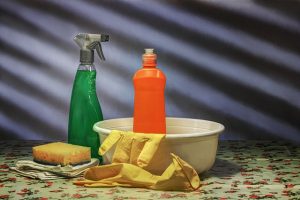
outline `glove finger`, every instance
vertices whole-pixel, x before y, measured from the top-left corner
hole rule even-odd
[[[133,137],[134,136],[133,133],[125,132],[124,131],[121,135],[121,137],[116,146],[114,154],[113,153],[112,163],[129,163],[130,161],[130,156],[132,147]]]
[[[87,185],[95,183],[93,182],[95,181],[88,180],[84,179],[86,180],[74,181],[73,180],[73,184],[81,186],[85,185],[83,186]]]
[[[127,187],[132,187],[132,185],[124,183],[120,183],[107,181],[98,181],[100,182],[96,182],[92,184],[83,185],[87,187],[94,187],[92,188],[101,187],[114,187],[118,186]]]
[[[118,163],[114,163],[114,164],[107,165],[103,165],[89,168],[84,174],[84,178],[89,181],[98,181],[109,178],[114,177],[118,175],[122,169],[123,165]]]
[[[165,171],[159,178],[159,179],[155,185],[151,186],[152,189],[163,190],[167,190],[186,191],[192,191],[198,189],[200,186],[200,180],[198,175],[196,171],[187,163],[174,154],[171,154],[173,161]]]
[[[115,186],[138,187],[149,187],[155,184],[160,177],[154,175],[139,167],[131,164],[123,163],[117,163],[115,164],[106,165],[90,168],[84,175],[85,180],[81,181],[74,182],[74,184],[83,185],[87,187],[102,187]]]
[[[103,155],[108,151],[119,141],[121,137],[121,133],[120,131],[112,130],[110,134],[108,136],[103,142],[101,145],[101,147],[99,149],[99,155]]]
[[[185,175],[186,179],[190,185],[193,190],[197,190],[200,186],[200,179],[197,172],[196,171],[193,167],[176,155],[171,153],[171,157],[172,156],[174,160],[175,158],[177,162],[180,166],[184,175]]]
[[[146,142],[137,160],[137,164],[138,166],[143,168],[147,166],[149,166],[148,165],[152,159],[158,148],[162,140],[165,136],[165,134],[148,134],[146,135],[149,139]]]
[[[156,175],[161,175],[167,168],[172,162],[172,158],[170,154],[171,150],[170,149],[169,143],[165,140],[163,139],[159,145],[158,149],[157,150],[153,156],[151,160],[145,168],[144,166],[144,169]]]
[[[143,137],[136,137],[136,134],[135,137],[133,138],[131,151],[130,156],[130,161],[129,163],[136,165],[138,165],[137,162],[140,155],[144,147],[146,142],[149,141],[149,138],[144,138],[144,134],[143,133]],[[137,133],[133,133],[135,134]]]

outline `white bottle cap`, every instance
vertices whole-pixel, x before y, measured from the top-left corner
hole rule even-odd
[[[154,49],[152,48],[146,48],[145,50],[145,54],[153,54],[154,53]]]

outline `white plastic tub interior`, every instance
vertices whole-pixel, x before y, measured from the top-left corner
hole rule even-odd
[[[166,120],[167,131],[166,138],[167,143],[169,143],[172,152],[177,155],[190,164],[195,168],[198,173],[202,173],[210,169],[213,165],[215,161],[218,144],[219,134],[224,130],[224,126],[221,124],[216,122],[205,120],[185,118],[172,118],[168,117]],[[132,131],[133,123],[133,118],[120,118],[116,119],[111,119],[98,122],[94,125],[93,129],[98,132],[100,137],[100,141],[104,141],[108,134],[110,134],[111,130],[117,130]],[[112,155],[114,150],[112,148],[112,151],[107,153],[104,157],[104,163],[110,163]]]

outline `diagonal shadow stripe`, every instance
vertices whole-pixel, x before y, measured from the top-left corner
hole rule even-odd
[[[125,117],[129,117],[127,113],[132,113],[132,108],[126,104],[125,104],[114,96],[113,96],[110,94],[105,93],[104,95],[102,91],[101,91],[103,95],[100,95],[99,98],[100,104],[101,106],[104,119],[120,118]],[[126,114],[121,114],[124,113]]]
[[[177,117],[184,117],[216,121],[225,125],[225,131],[226,137],[231,137],[231,133],[240,134],[232,137],[238,137],[241,139],[250,139],[254,137],[261,139],[267,138],[276,139],[281,139],[280,137],[276,136],[272,133],[262,129],[255,126],[252,126],[244,121],[225,114],[217,111],[208,107],[204,105],[199,102],[187,97],[183,94],[177,90],[169,90],[168,95],[171,102],[175,104],[177,108],[181,110],[183,114]],[[184,101],[180,100],[184,98]]]
[[[66,41],[59,38],[41,28],[30,21],[23,18],[14,13],[14,11],[5,10],[5,9],[0,7],[0,12],[5,16],[1,18],[0,17],[0,22],[2,23],[26,34],[36,35],[38,33],[45,41],[49,43],[53,43],[57,46],[65,51],[74,51],[74,48],[67,42]]]
[[[0,96],[0,104],[1,112],[5,114],[6,116],[7,117],[24,126],[30,128],[28,129],[33,129],[33,131],[37,132],[41,135],[47,139],[50,134],[52,138],[60,139],[64,137],[65,137],[62,130],[56,128],[40,120],[38,116],[33,115],[25,110],[21,107],[17,105],[13,104]],[[26,136],[23,137],[26,138]]]
[[[199,14],[204,15],[212,19],[220,22],[227,25],[229,27],[233,27],[240,30],[251,34],[264,40],[275,44],[283,48],[290,49],[296,52],[300,53],[300,44],[295,42],[299,36],[299,33],[286,29],[279,27],[275,24],[268,23],[254,19],[248,16],[242,15],[232,10],[227,10],[223,8],[212,5],[204,1],[183,1],[175,0],[177,6],[190,12],[195,14]],[[269,34],[272,33],[272,35]]]
[[[4,51],[0,51],[0,63],[2,66],[4,68],[12,74],[13,74],[20,79],[22,79],[27,82],[41,89],[42,89],[50,95],[51,95],[62,102],[65,102],[65,98],[69,96],[66,92],[70,90],[70,87],[61,82],[57,77],[52,77],[43,71],[42,71],[38,68],[44,66],[37,66],[33,67],[29,64],[25,62],[23,62],[12,56],[8,54]]]
[[[237,29],[232,28],[224,25],[218,22],[219,21],[212,20],[202,15],[194,15],[182,10],[175,7],[170,4],[156,3],[153,1],[147,1],[142,4],[138,3],[132,4],[134,3],[127,2],[130,6],[142,11],[149,15],[149,16],[156,15],[164,19],[173,23],[181,26],[184,31],[190,30],[190,31],[199,33],[204,38],[208,36],[229,44],[228,46],[233,46],[257,57],[265,59],[273,62],[287,67],[297,72],[300,70],[298,64],[300,60],[298,55],[286,49],[285,50],[281,49],[273,44],[252,36],[248,34]],[[173,32],[179,32],[176,28]],[[168,36],[172,37],[173,33]],[[137,21],[137,19],[133,19],[133,21]],[[231,0],[227,2],[232,2]],[[250,4],[250,2],[246,2]],[[184,42],[184,46],[186,45]]]
[[[177,56],[184,57],[184,59],[191,59],[196,66],[202,64],[206,69],[214,71],[215,73],[219,73],[228,78],[233,79],[239,84],[242,84],[256,88],[274,96],[290,103],[296,107],[300,107],[299,102],[295,100],[300,97],[300,93],[293,88],[272,80],[264,75],[256,73],[242,65],[233,61],[229,61],[222,57],[216,54],[209,54],[203,49],[199,49],[193,46],[190,46],[181,41],[179,41],[169,37],[165,34],[161,34],[147,26],[139,24],[129,21],[114,13],[101,9],[101,16],[106,15],[110,17],[114,20],[124,24],[131,31],[126,31],[123,29],[119,29],[99,16],[91,15],[87,16],[87,20],[98,22],[100,24],[104,24],[115,31],[122,33],[128,36],[135,36],[136,40],[146,40],[154,46],[171,52]],[[91,9],[91,11],[96,12],[100,10],[98,9],[78,1],[80,3],[72,4],[68,4],[70,10],[83,14],[85,9]],[[143,36],[147,33],[152,34],[156,36],[156,38],[146,37]],[[181,47],[186,49],[181,54],[175,50]],[[269,85],[274,85],[272,86],[277,89],[270,90]],[[201,54],[203,54],[201,61],[198,59]],[[56,2],[60,6],[64,6],[60,2]],[[289,96],[281,95],[288,92]],[[250,77],[255,77],[256,81],[255,81]],[[101,21],[97,21],[100,17]],[[223,69],[219,68],[223,65]],[[132,31],[137,29],[139,31]],[[163,44],[159,41],[163,41]]]
[[[48,63],[60,73],[64,73],[66,76],[73,77],[73,73],[69,70],[71,69],[63,66],[71,66],[75,63],[72,60],[68,59],[72,54],[69,52],[64,51],[56,46],[55,44],[49,43],[45,43],[42,39],[32,35],[23,34],[9,27],[0,24],[1,33],[0,38],[6,41],[9,45],[19,49],[34,57],[42,62]],[[13,42],[15,41],[25,41],[23,42]],[[12,37],[15,40],[11,40]],[[34,48],[28,48],[32,46]]]
[[[85,16],[81,16],[77,14],[75,13],[77,12],[70,12],[67,10],[61,7],[57,6],[54,2],[48,1],[44,2],[37,0],[24,0],[26,1],[18,0],[13,0],[13,2],[15,2],[21,5],[47,13],[48,13],[57,17],[64,21],[68,22],[69,23],[79,25],[78,27],[81,27],[81,30],[89,30],[86,32],[98,32],[100,27],[97,23],[86,20]],[[108,31],[104,27],[103,26],[100,30],[104,32]]]
[[[299,110],[287,102],[280,100],[258,90],[244,86],[244,85],[237,84],[233,81],[229,79],[225,79],[222,77],[209,71],[196,69],[193,67],[193,64],[186,60],[184,60],[174,57],[172,61],[169,65],[174,66],[186,66],[184,67],[175,67],[177,72],[187,74],[189,78],[194,80],[196,82],[201,80],[207,83],[214,88],[244,104],[253,109],[258,110],[264,113],[267,113],[272,116],[293,126],[300,128],[300,125],[298,120],[299,116]],[[173,55],[167,55],[164,57],[169,57]]]
[[[261,5],[269,9],[275,10],[275,11],[283,14],[299,21],[300,19],[300,11],[299,13],[300,5],[300,1],[294,0],[287,0],[283,2],[282,0],[271,0],[264,1],[258,0],[254,0],[255,3],[259,5]]]
[[[241,85],[239,85],[229,79],[224,79],[208,71],[199,71],[199,69],[192,68],[193,64],[185,60],[182,60],[178,58],[174,58],[173,61],[167,66],[186,66],[184,67],[176,67],[176,71],[182,74],[186,74],[197,83],[199,79],[208,83],[218,90],[238,100],[249,107],[255,110],[259,110],[279,120],[297,127],[299,127],[299,124],[297,120],[298,110],[292,106],[288,104],[258,91],[250,89]],[[116,63],[114,64],[118,66],[122,64]],[[280,109],[274,109],[274,107],[278,107]],[[171,57],[171,55],[163,57]],[[189,97],[185,97],[185,99],[189,99]],[[123,51],[121,47],[120,51]],[[281,112],[286,111],[288,112]]]
[[[21,124],[20,124],[15,121],[10,119],[2,113],[0,111],[0,129],[4,129],[5,131],[10,133],[10,138],[5,138],[7,139],[11,139],[15,140],[16,139],[25,140],[29,139],[34,140],[38,140],[45,139],[47,138],[43,138],[39,133],[35,132],[34,132]],[[7,134],[4,135],[8,136]]]
[[[241,102],[249,107],[262,112],[291,125],[299,128],[298,118],[298,114],[299,110],[292,106],[288,103],[272,97],[267,94],[261,92],[261,91],[246,87],[246,86],[237,84],[230,79],[226,79],[220,76],[209,71],[194,67],[194,64],[187,60],[184,60],[167,53],[163,53],[159,55],[165,58],[172,57],[172,62],[169,62],[162,59],[162,62],[176,70],[179,74],[184,74],[197,83],[203,81],[207,83],[223,93]],[[125,51],[125,42],[119,41],[120,42],[119,51]],[[114,62],[115,68],[122,65],[121,63],[116,60]],[[132,53],[135,53],[135,50],[132,50]],[[113,52],[117,53],[117,49]],[[121,57],[120,60],[124,60]],[[168,85],[167,88],[168,91]]]
[[[219,54],[227,58],[234,60],[244,64],[251,69],[263,74],[268,74],[269,77],[280,80],[284,77],[289,77],[289,80],[282,80],[298,88],[300,88],[300,78],[299,80],[300,73],[296,72],[281,64],[280,65],[274,62],[263,57],[259,57],[251,54],[240,48],[236,47],[224,40],[223,41],[217,38],[207,35],[201,34],[197,32],[189,30],[179,24],[174,23],[152,13],[139,10],[132,7],[124,2],[120,2],[117,4],[108,1],[99,3],[99,1],[91,0],[92,3],[98,6],[104,7],[113,11],[121,14],[132,19],[137,20],[150,26],[154,29],[159,30],[175,37],[180,40],[184,40],[185,42],[203,47],[213,53]],[[152,16],[148,17],[145,16]]]
[[[283,140],[291,142],[296,144],[300,144],[300,133],[298,137],[290,137],[285,133],[278,134],[274,134],[274,132],[267,131],[267,129],[260,127],[251,125],[245,121],[235,117],[227,115],[222,112],[219,112],[204,105],[193,99],[189,98],[182,101],[181,99],[187,96],[178,91],[173,93],[171,101],[178,105],[177,107],[184,110],[184,112],[189,113],[189,117],[209,119],[209,120],[216,121],[220,122],[224,124],[226,128],[226,135],[229,131],[229,133],[233,133],[238,134],[243,139],[252,139],[250,138],[263,139],[261,140],[268,139]]]
[[[268,120],[265,116],[264,118],[263,116],[264,120],[271,121],[269,120],[274,120],[274,116],[268,113],[269,117],[270,116]],[[285,121],[281,121],[275,120],[279,122],[280,122],[279,126],[287,127],[289,126],[285,126],[286,122]],[[171,66],[175,65],[174,66],[178,63],[178,60],[174,60],[174,62]],[[234,92],[237,86],[236,85],[232,85],[232,89]],[[197,77],[200,78],[198,77],[200,76],[195,76],[194,80],[191,76],[190,78],[197,82]],[[184,99],[190,99],[190,97],[189,96],[185,96]],[[261,113],[263,114],[258,114],[259,118],[260,117],[265,114]],[[119,57],[120,61],[121,60],[125,59],[123,57]],[[253,126],[253,120],[250,125],[248,126]],[[194,72],[189,73],[195,75],[196,73]],[[252,117],[254,113],[256,113],[257,112],[252,112],[251,116],[252,114]],[[118,64],[115,60],[117,66],[121,64]],[[210,81],[215,79],[213,78],[213,76]],[[240,93],[237,93],[238,96],[240,96]],[[247,121],[244,120],[244,123],[247,123]],[[200,80],[199,85],[201,85],[201,81]],[[225,110],[227,109],[228,111],[228,108],[224,108]],[[264,102],[267,104],[268,104],[268,102]],[[206,74],[203,75],[206,77]],[[218,78],[215,80],[218,81]],[[234,110],[230,111],[233,112],[234,112]],[[201,89],[199,92],[201,93]],[[117,54],[116,50],[115,53]],[[168,74],[170,75],[173,73]],[[245,91],[241,91],[244,92],[245,94]],[[168,77],[171,78],[171,77],[172,76]],[[221,82],[220,86],[222,84]],[[168,86],[167,89],[168,91]],[[169,96],[168,94],[167,96]],[[199,103],[201,103],[200,101]],[[257,110],[256,108],[255,110]],[[295,111],[294,113],[296,113]],[[296,117],[295,119],[297,119]],[[276,134],[278,134],[277,132]],[[255,102],[255,99],[254,100]],[[206,105],[207,107],[207,104]]]
[[[64,111],[62,112],[67,112],[67,109],[66,109],[68,105],[63,102],[59,99],[56,98],[51,95],[35,85],[25,81],[21,79],[5,69],[5,67],[4,67],[0,64],[1,73],[0,77],[0,81],[8,85],[9,85],[17,90],[30,91],[30,95],[31,97],[39,100],[40,101],[55,107],[58,109]]]
[[[14,132],[11,130],[5,127],[0,126],[0,130],[1,134],[0,139],[3,140],[12,140],[25,139],[27,138],[20,137],[18,133]]]
[[[56,77],[66,84],[70,84],[72,81],[71,77],[63,73],[61,73],[53,67],[47,63],[41,61],[37,58],[30,55],[26,52],[12,46],[4,40],[3,41],[0,37],[0,49],[4,51],[8,54],[17,58],[17,59],[29,64],[33,67],[35,67],[40,70],[43,71],[50,76]],[[38,66],[44,66],[42,67],[36,67]]]
[[[96,26],[99,27],[99,26],[100,25]]]

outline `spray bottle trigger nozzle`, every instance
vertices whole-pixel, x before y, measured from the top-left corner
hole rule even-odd
[[[98,55],[101,60],[105,60],[105,59],[102,49],[101,43],[99,41],[95,41],[93,42],[87,46],[88,48],[92,50],[95,49],[96,49]]]

